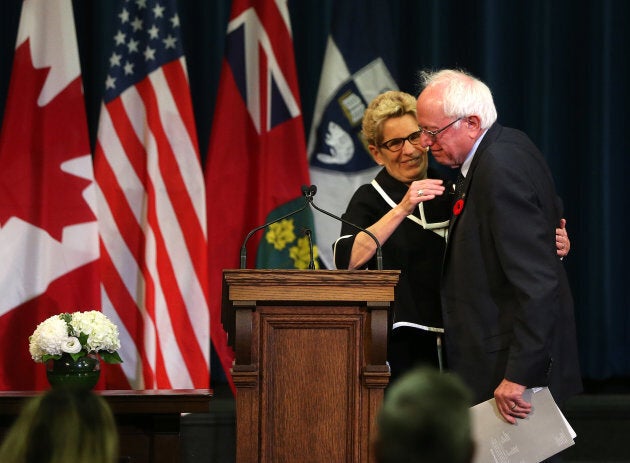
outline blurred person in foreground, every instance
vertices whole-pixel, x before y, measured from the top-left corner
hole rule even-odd
[[[89,391],[82,391],[63,388],[51,390],[29,400],[8,432],[0,449],[0,462],[5,463],[114,463],[118,461],[118,434],[114,418],[109,406],[103,398]]]
[[[561,223],[562,205],[556,193],[551,173],[540,151],[523,132],[498,125],[496,110],[490,90],[483,82],[457,69],[422,73],[423,89],[417,100],[417,116],[423,146],[428,147],[437,162],[460,170],[463,179],[456,195],[446,248],[442,274],[441,295],[449,368],[460,376],[473,393],[475,403],[494,397],[501,415],[511,424],[531,413],[531,405],[521,396],[526,388],[547,385],[558,404],[582,390],[572,297],[564,267],[557,254],[554,230]]]
[[[370,103],[363,116],[362,132],[373,160],[383,168],[372,182],[358,188],[348,205],[343,218],[372,232],[382,245],[383,269],[401,270],[388,345],[388,361],[391,371],[391,381],[416,365],[426,364],[442,368],[446,362],[442,355],[443,328],[439,288],[445,242],[453,201],[453,185],[441,176],[438,171],[430,167],[427,150],[423,147],[416,116],[416,98],[409,94],[399,91],[388,91],[379,95]],[[377,268],[374,241],[364,233],[359,233],[351,226],[343,223],[340,237],[334,244],[335,266],[340,269]],[[565,256],[571,246],[563,223],[556,231],[558,238],[558,255]]]
[[[409,462],[422,463],[469,463],[473,460],[474,448],[470,419],[471,394],[458,377],[450,373],[442,373],[431,367],[418,367],[407,372],[391,385],[387,391],[377,417],[376,426],[376,436],[373,445],[376,463],[405,463]]]

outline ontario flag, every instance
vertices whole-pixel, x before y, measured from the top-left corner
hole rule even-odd
[[[226,44],[205,169],[208,210],[208,252],[210,272],[210,293],[214,296],[211,305],[211,338],[224,370],[232,386],[230,371],[234,357],[221,323],[222,269],[238,268],[241,245],[249,230],[264,223],[267,216],[272,210],[301,196],[301,186],[309,183],[304,130],[300,102],[290,20],[286,1],[250,0],[233,0],[227,31]],[[248,257],[253,263],[260,233],[249,240]]]
[[[47,388],[44,366],[32,361],[29,354],[29,338],[38,324],[53,315],[65,312],[100,309],[98,283],[98,238],[95,212],[95,191],[80,67],[71,0],[24,0],[22,7],[9,90],[0,139],[0,390],[36,390]]]
[[[103,103],[101,107],[95,155],[102,277],[103,310],[120,328],[122,366],[119,375],[108,382],[110,388],[131,387],[137,389],[180,389],[209,387],[210,322],[208,309],[205,192],[185,60],[180,35],[180,23],[175,0],[124,2],[115,25]]]

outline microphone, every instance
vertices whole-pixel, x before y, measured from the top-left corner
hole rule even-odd
[[[381,244],[374,234],[366,229],[338,216],[318,207],[313,201],[313,197],[316,193],[317,189],[316,185],[312,185],[308,186],[302,186],[302,191],[306,199],[307,204],[308,204],[318,211],[352,227],[359,231],[368,235],[376,243],[376,250],[377,270],[383,270],[383,262]]]
[[[262,229],[267,227],[272,224],[280,221],[296,214],[306,209],[309,205],[309,202],[306,198],[303,206],[295,210],[276,219],[255,228],[250,231],[245,238],[242,245],[240,253],[240,269],[245,269],[246,267],[247,254],[246,245],[248,241],[254,233]],[[304,187],[302,187],[302,191],[305,196]],[[310,242],[310,235],[309,240]],[[312,256],[312,249],[311,254]]]
[[[313,244],[312,236],[312,232],[310,228],[305,228],[303,233],[307,236],[309,245],[309,258],[310,256],[309,264],[308,268],[312,270],[315,269],[314,257]]]
[[[312,202],[312,197],[316,194],[317,190],[317,189],[316,185],[312,185],[308,186],[306,185],[302,185],[301,190],[304,197],[306,198],[308,202]]]
[[[276,219],[254,228],[248,233],[243,242],[240,254],[240,269],[246,269],[246,245],[248,241],[254,233],[273,224],[296,214],[311,206],[316,210],[326,215],[350,226],[357,230],[366,234],[375,242],[376,246],[377,270],[383,270],[383,262],[381,244],[374,234],[366,229],[355,224],[347,220],[335,215],[330,212],[320,208],[314,203],[313,198],[317,191],[317,185],[312,185],[308,186],[304,185],[301,188],[305,201],[303,206]],[[310,229],[305,229],[305,233],[309,239],[310,260],[309,265],[309,269],[315,269],[312,238]]]

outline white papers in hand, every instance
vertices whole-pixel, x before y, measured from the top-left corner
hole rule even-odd
[[[573,445],[576,435],[556,404],[549,390],[545,388],[527,389],[523,395],[524,400],[532,404],[532,410],[526,419],[517,419],[517,423],[513,425],[505,421],[499,413],[494,398],[479,404],[471,408],[471,416],[476,449],[474,463],[537,463]]]

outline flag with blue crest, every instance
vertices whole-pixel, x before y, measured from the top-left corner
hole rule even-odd
[[[396,82],[397,56],[393,38],[394,31],[392,17],[395,12],[387,2],[378,1],[341,0],[335,3],[332,28],[328,40],[313,118],[308,140],[309,169],[312,183],[319,187],[314,203],[340,217],[354,192],[360,185],[371,182],[380,168],[373,160],[361,135],[361,123],[364,110],[373,98],[384,91],[398,89]],[[332,253],[332,243],[339,237],[340,223],[322,214],[315,214],[314,219],[320,258],[325,268],[334,268]],[[374,24],[382,25],[375,34]]]

